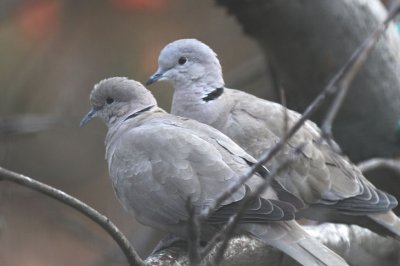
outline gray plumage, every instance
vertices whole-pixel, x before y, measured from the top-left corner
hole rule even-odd
[[[182,39],[168,44],[161,52],[159,58],[159,67],[156,73],[149,79],[148,84],[161,80],[168,80],[174,85],[174,92],[171,113],[191,118],[219,129],[256,158],[277,143],[284,132],[286,115],[289,128],[299,119],[300,114],[290,110],[286,110],[282,105],[262,99],[241,91],[225,88],[220,64],[216,55],[206,44],[194,39]],[[397,204],[397,200],[392,196],[374,187],[348,159],[334,152],[324,140],[321,144],[317,143],[320,138],[320,130],[313,122],[307,121],[303,126],[288,142],[283,151],[270,161],[269,166],[275,165],[283,161],[292,151],[295,147],[304,142],[306,143],[301,155],[288,173],[275,178],[283,187],[304,201],[308,208],[297,213],[298,217],[304,217],[324,221],[351,223],[359,224],[383,235],[400,236],[400,219],[391,211]]]
[[[154,98],[140,83],[124,78],[111,78],[102,81],[95,86],[90,97],[92,109],[82,120],[81,125],[85,124],[93,117],[99,117],[109,127],[106,139],[106,157],[113,186],[118,198],[126,210],[134,215],[139,222],[183,237],[186,235],[185,223],[189,216],[185,206],[189,197],[198,212],[210,204],[239,178],[255,160],[225,135],[211,127],[190,119],[170,115],[158,107]],[[254,202],[244,215],[237,232],[249,233],[261,239],[266,243],[284,251],[304,265],[347,265],[340,257],[312,238],[293,220],[295,209],[294,205],[278,200],[275,191],[270,187]],[[263,180],[258,173],[224,202],[203,226],[201,237],[205,241],[233,215],[239,202]]]

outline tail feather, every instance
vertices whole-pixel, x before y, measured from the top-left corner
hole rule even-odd
[[[252,226],[247,230],[267,244],[272,246],[282,251],[303,265],[312,266],[343,266],[348,265],[345,260],[320,242],[312,237],[295,222],[280,222],[273,225],[266,226],[260,224]]]
[[[393,211],[390,211],[381,213],[367,214],[363,215],[341,212],[333,212],[326,208],[313,206],[309,208],[302,210],[296,213],[296,217],[299,218],[301,217],[313,220],[317,220],[321,222],[338,223],[348,224],[349,225],[354,224],[368,229],[380,235],[385,236],[389,236],[394,238],[400,241],[400,218],[395,215]]]
[[[306,238],[295,242],[287,243],[277,240],[267,241],[267,243],[282,251],[303,265],[328,266],[343,266],[348,265],[341,257],[325,246],[317,240],[310,238]]]
[[[388,211],[390,212],[379,214],[372,214],[368,215],[369,218],[382,227],[388,231],[386,234],[391,236],[399,240],[400,240],[400,218],[395,215],[393,211]]]

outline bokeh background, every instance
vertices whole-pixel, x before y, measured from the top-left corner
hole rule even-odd
[[[146,256],[152,249],[162,234],[140,225],[121,208],[116,199],[109,180],[103,146],[106,129],[100,121],[95,121],[82,129],[78,128],[80,119],[89,109],[88,97],[93,85],[103,78],[114,76],[125,76],[144,82],[156,70],[159,51],[167,43],[180,38],[198,38],[211,46],[218,54],[224,68],[227,85],[246,88],[260,96],[270,98],[274,96],[264,71],[263,58],[257,45],[243,34],[238,23],[211,0],[194,1],[176,0],[0,0],[0,165],[4,167],[27,175],[61,189],[89,204],[110,218],[131,239],[134,246],[141,255]],[[0,266],[67,265],[125,265],[125,259],[112,240],[95,224],[69,208],[42,195],[11,183],[0,182]],[[154,84],[151,89],[162,107],[169,111],[172,90],[168,83]]]
[[[285,90],[288,106],[301,112],[369,34],[379,25],[386,15],[386,10],[379,0],[310,0],[304,1],[282,0],[104,0],[0,0],[0,166],[19,172],[61,189],[87,203],[107,216],[126,234],[143,258],[149,254],[163,234],[141,225],[125,212],[116,200],[108,175],[103,146],[106,129],[102,122],[94,120],[84,128],[79,128],[79,121],[89,109],[89,94],[94,84],[102,79],[113,76],[125,76],[143,82],[156,70],[159,51],[168,43],[180,38],[196,38],[208,44],[217,52],[221,62],[227,86],[242,89],[261,97],[279,101],[274,84],[270,77],[273,71]],[[73,265],[126,265],[126,260],[114,242],[98,226],[73,210],[31,190],[3,181],[0,185],[0,266]],[[400,35],[392,24],[386,36],[378,45],[353,83],[333,128],[334,137],[353,161],[358,162],[373,157],[398,157],[400,153],[400,77]],[[368,173],[368,177],[379,187],[400,198],[399,173],[387,170]],[[169,111],[172,94],[171,85],[158,82],[150,87],[163,108]],[[318,122],[326,114],[323,108],[313,119]],[[243,32],[257,40],[260,47]]]

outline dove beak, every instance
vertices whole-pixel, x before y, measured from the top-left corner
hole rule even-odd
[[[159,69],[159,70],[155,71],[157,72],[155,73],[147,80],[146,85],[150,85],[158,81],[163,79],[165,77],[163,76],[165,72]]]
[[[80,127],[82,127],[86,125],[92,118],[96,116],[96,110],[92,109],[82,118],[82,119],[80,123]]]

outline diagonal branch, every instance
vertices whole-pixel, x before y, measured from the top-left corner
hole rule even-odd
[[[223,241],[217,249],[216,253],[213,257],[211,265],[219,265],[221,261],[228,246],[230,240],[233,236],[236,229],[240,221],[248,207],[250,203],[262,194],[265,190],[270,184],[268,181],[273,178],[274,178],[289,168],[295,157],[293,156],[279,165],[276,169],[273,170],[269,176],[269,179],[265,179],[263,183],[258,186],[250,195],[243,199],[236,214],[232,216],[227,224],[223,228],[207,245],[202,254],[202,258],[206,257],[216,243],[222,239]],[[301,146],[295,150],[295,154],[298,154],[302,147]]]
[[[261,166],[263,165],[258,162],[257,162],[250,167],[246,173],[239,177],[239,179],[225,190],[221,195],[217,197],[215,201],[206,208],[203,209],[200,214],[199,217],[200,220],[205,220],[211,216],[215,210],[221,206],[222,202],[223,202],[227,199],[234,193],[245,183],[257,172],[259,167],[263,167]],[[269,174],[268,175],[265,182],[269,184],[271,179]]]
[[[222,194],[216,200],[212,205],[202,211],[199,217],[200,221],[204,220],[212,214],[220,205],[226,199],[239,188],[258,171],[263,167],[263,165],[274,157],[287,143],[287,142],[301,127],[322,104],[328,96],[336,95],[336,99],[331,109],[333,109],[328,114],[322,129],[323,134],[327,135],[331,129],[331,125],[351,83],[380,37],[386,29],[388,24],[400,10],[399,5],[395,5],[397,6],[389,13],[388,17],[383,24],[366,39],[361,46],[357,49],[346,63],[330,81],[328,84],[316,98],[307,108],[300,118],[282,137],[279,142],[268,151],[262,154],[258,161],[243,175],[239,179],[236,183],[231,186]],[[239,212],[232,216],[230,220],[218,234],[213,239],[202,252],[201,257],[206,256],[215,244],[222,239],[227,240],[219,248],[213,262],[214,264],[219,262],[219,260],[223,255],[228,241],[231,236],[234,229],[246,207],[244,203]],[[273,175],[270,173],[263,184],[267,187]],[[280,167],[284,167],[283,163]]]
[[[58,201],[71,207],[87,217],[104,229],[115,241],[122,250],[131,266],[143,266],[145,265],[131,245],[129,241],[115,225],[105,216],[86,204],[62,191],[50,186],[18,173],[0,167],[0,181],[3,180],[15,183],[44,194]]]
[[[252,166],[253,173],[264,164],[273,158],[284,146],[287,142],[315,112],[322,104],[328,96],[336,94],[338,90],[336,84],[346,76],[345,73],[349,70],[349,66],[354,64],[355,61],[358,61],[358,57],[363,56],[362,50],[368,48],[368,46],[362,46],[361,50],[357,49],[353,54],[353,55],[348,61],[331,80],[328,84],[322,91],[306,109],[300,118],[289,130],[280,140],[279,142],[268,151],[261,155],[257,163]],[[400,5],[398,2],[397,4],[388,15],[383,24],[383,26],[378,29],[379,33],[382,29],[386,29],[387,25],[395,16],[400,10]],[[352,74],[353,76],[360,70],[356,68]],[[347,81],[350,83],[353,80],[351,79]],[[373,36],[376,34],[375,32],[370,35]]]
[[[354,78],[366,61],[379,39],[385,32],[391,20],[393,20],[400,11],[400,2],[396,1],[393,5],[386,19],[362,44],[353,54],[347,62],[331,80],[325,90],[329,90],[336,94],[336,98],[332,104],[330,109],[326,115],[321,128],[323,137],[328,139],[328,143],[332,136],[332,124],[339,110],[342,105],[349,88],[350,83],[352,82]]]
[[[250,203],[262,194],[265,190],[270,184],[270,180],[281,174],[284,171],[288,169],[293,162],[304,147],[305,143],[302,143],[294,149],[292,156],[277,166],[268,176],[252,193],[242,200],[237,212],[231,217],[227,224],[211,239],[203,250],[202,249],[201,258],[203,259],[212,251],[214,246],[220,241],[223,240],[222,244],[217,249],[216,254],[212,257],[211,265],[219,265],[219,264],[223,258],[224,253],[228,246],[230,240],[233,236],[236,228],[241,219],[245,213]]]
[[[398,159],[375,158],[374,158],[362,162],[357,165],[358,167],[363,173],[371,171],[376,169],[383,168],[389,169],[394,171],[400,174],[400,160]]]
[[[307,108],[298,121],[281,137],[280,141],[269,150],[262,154],[256,163],[251,166],[247,173],[244,174],[237,182],[227,189],[224,193],[220,195],[214,203],[202,211],[199,218],[204,219],[208,218],[220,205],[225,200],[238,189],[258,171],[262,168],[264,164],[270,160],[285,146],[287,142],[302,126],[322,104],[328,96],[337,94],[339,105],[340,107],[340,99],[345,97],[345,93],[340,94],[339,88],[343,87],[348,88],[354,77],[358,72],[376,43],[377,39],[381,36],[386,29],[389,23],[397,14],[400,10],[400,4],[397,3],[381,26],[369,36],[363,44],[357,49],[346,63],[330,81],[328,84],[316,98]],[[269,174],[266,183],[268,184],[271,179]],[[332,117],[333,120],[335,114],[335,106]],[[327,123],[324,128],[329,127]],[[330,118],[328,118],[328,124]]]
[[[188,212],[189,216],[189,218],[187,224],[187,228],[188,252],[189,261],[191,266],[197,266],[199,265],[201,260],[200,258],[199,249],[200,251],[199,244],[199,238],[201,227],[199,223],[198,217],[196,214],[196,209],[194,205],[193,206],[191,200],[190,196],[187,200],[186,204],[186,208]]]

